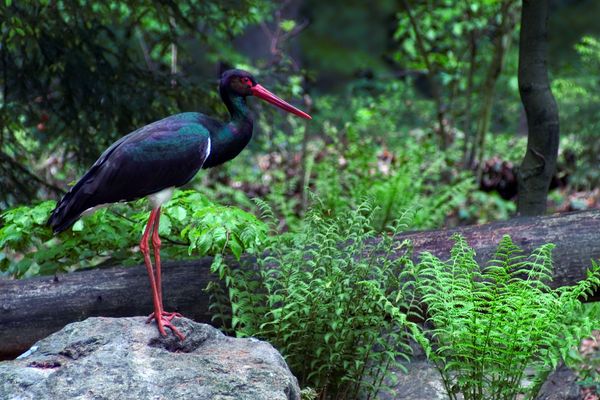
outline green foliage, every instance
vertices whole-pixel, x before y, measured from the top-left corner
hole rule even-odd
[[[375,211],[369,202],[362,202],[356,210],[346,211],[333,218],[324,218],[316,208],[310,211],[299,233],[276,236],[266,249],[266,255],[258,258],[256,266],[247,266],[240,270],[220,269],[226,280],[232,313],[231,325],[238,336],[254,336],[267,340],[280,350],[301,384],[319,389],[322,398],[374,398],[391,366],[404,369],[399,360],[407,360],[412,352],[407,342],[410,337],[422,341],[422,335],[415,324],[407,320],[408,314],[415,312],[413,299],[404,295],[405,276],[396,273],[407,260],[398,254],[408,250],[407,243],[395,244],[391,235],[377,236],[372,227]],[[398,222],[390,228],[394,234],[407,225]],[[270,209],[261,203],[266,218],[273,219]]]
[[[1,271],[15,277],[25,277],[50,274],[60,271],[69,271],[94,266],[113,256],[116,260],[131,258],[129,248],[135,244],[130,243],[132,223],[122,219],[112,213],[102,210],[91,216],[84,223],[80,221],[75,224],[73,229],[58,237],[53,236],[50,229],[46,226],[46,222],[55,205],[55,201],[47,201],[31,207],[23,206],[6,211],[3,215],[3,226],[0,230],[0,247],[3,255],[0,264]]]
[[[498,157],[505,161],[513,163],[515,165],[519,165],[526,151],[527,139],[526,135],[517,135],[513,132],[509,132],[507,133],[500,133],[489,136],[487,142],[489,147],[486,148],[485,157],[487,159],[494,157]]]
[[[87,165],[115,139],[141,126],[179,111],[204,110],[225,111],[215,90],[215,62],[225,60],[232,64],[246,60],[232,48],[233,38],[242,33],[247,26],[258,23],[266,17],[272,5],[266,0],[247,0],[224,3],[220,1],[199,1],[156,2],[145,0],[122,2],[90,0],[84,1],[16,1],[0,8],[0,19],[3,23],[0,51],[2,62],[0,110],[0,180],[2,187],[12,189],[0,192],[0,206],[29,201],[37,195],[56,191],[52,184],[36,188],[30,183],[33,179],[37,184],[54,181],[51,176],[36,180],[38,165],[53,155],[54,164],[62,164],[63,159],[75,160],[78,166]],[[15,167],[24,164],[26,168]]]
[[[468,41],[469,35],[474,34],[479,39],[482,31],[488,28],[489,19],[491,14],[498,11],[499,1],[479,1],[458,3],[448,0],[441,0],[433,7],[425,3],[417,4],[411,4],[414,8],[410,10],[418,21],[419,32],[423,35],[425,50],[437,70],[442,70],[446,75],[446,80],[459,79],[458,75],[459,71],[466,71],[468,60],[461,55],[467,51],[469,45]],[[420,51],[417,36],[406,13],[399,13],[398,18],[398,25],[395,36],[401,43],[401,50],[396,57],[404,56],[401,61],[407,62],[409,67],[420,70],[427,70],[427,63]]]
[[[514,125],[514,113],[518,112],[516,69],[516,51],[510,52],[511,44],[517,42],[516,25],[520,2],[512,0],[482,0],[459,2],[448,0],[440,0],[435,3],[402,1],[402,11],[397,14],[398,25],[394,36],[400,46],[393,56],[398,63],[419,75],[422,92],[435,102],[438,115],[435,129],[439,134],[462,137],[465,162],[469,165],[475,160],[480,160],[489,146],[485,145],[485,136],[494,128]],[[503,76],[504,58],[512,58],[510,63],[506,63],[511,77]],[[497,85],[503,96],[494,96]],[[502,99],[510,100],[501,104]],[[443,141],[448,144],[449,138]]]
[[[600,93],[598,89],[598,70],[600,66],[600,40],[586,35],[575,48],[581,57],[582,65],[567,73],[563,78],[555,79],[552,86],[560,110],[561,134],[563,138],[561,142],[561,152],[565,160],[563,162],[570,177],[570,183],[577,188],[587,190],[600,186],[600,139],[600,119],[598,112],[600,105]]]
[[[475,188],[469,173],[456,173],[451,168],[449,158],[439,156],[439,150],[430,136],[422,136],[422,131],[405,132],[395,120],[382,119],[381,115],[390,115],[399,108],[404,108],[399,95],[391,90],[384,94],[355,105],[351,120],[345,123],[342,132],[332,124],[324,124],[326,137],[325,148],[329,162],[314,163],[313,168],[315,176],[313,181],[316,192],[329,212],[334,214],[355,205],[360,196],[370,196],[379,207],[373,220],[375,230],[383,231],[388,223],[400,217],[405,209],[416,206],[417,212],[410,222],[410,229],[423,229],[441,226],[446,216],[459,204],[459,199]],[[382,132],[381,137],[373,136],[368,132]]]
[[[461,236],[455,235],[450,260],[443,261],[428,253],[422,253],[420,263],[415,267],[416,289],[428,311],[432,349],[430,358],[436,365],[442,376],[448,395],[454,400],[461,393],[465,399],[515,399],[519,393],[533,400],[546,376],[569,351],[577,346],[582,337],[589,335],[594,322],[582,315],[580,298],[590,295],[600,284],[600,267],[594,264],[586,279],[573,286],[551,289],[548,285],[552,275],[551,244],[543,245],[526,257],[507,235],[503,237],[494,256],[486,267],[480,267],[474,259],[475,253]],[[522,381],[524,370],[532,366],[538,375],[532,384],[525,386]]]
[[[9,210],[2,214],[3,225],[0,229],[0,272],[16,277],[51,274],[61,271],[68,271],[96,266],[100,264],[122,264],[129,265],[143,261],[136,249],[148,218],[148,211],[138,211],[146,207],[145,199],[125,205],[120,204],[110,209],[103,209],[76,222],[73,228],[55,236],[45,224],[56,203],[51,200],[32,207],[23,206]],[[267,227],[252,215],[242,210],[213,203],[195,191],[177,191],[170,202],[163,206],[160,220],[159,233],[165,242],[161,251],[166,258],[183,259],[192,256],[232,254],[238,259],[243,252],[251,252],[260,247],[266,239]]]
[[[585,303],[582,314],[584,318],[588,318],[595,324],[593,327],[595,331],[592,336],[584,339],[580,347],[582,351],[576,350],[569,352],[570,357],[565,359],[565,364],[577,373],[578,377],[578,384],[584,387],[592,388],[596,393],[600,393],[600,351],[598,351],[598,339],[600,336],[600,303]]]
[[[301,389],[301,400],[315,400],[318,398],[318,394],[314,389],[309,387],[306,387]]]
[[[454,211],[468,194],[475,189],[471,173],[457,171],[456,166],[456,150],[441,157],[432,135],[421,129],[408,129],[411,125],[424,126],[430,110],[423,103],[403,100],[413,94],[409,87],[397,82],[381,94],[374,96],[366,94],[349,99],[319,98],[321,126],[305,125],[296,119],[287,120],[283,129],[261,126],[264,137],[257,139],[265,154],[258,156],[243,152],[235,162],[224,166],[221,174],[212,180],[213,192],[211,196],[247,209],[255,209],[238,191],[213,183],[220,179],[229,179],[229,184],[242,188],[253,196],[259,196],[272,206],[282,225],[292,231],[301,229],[302,216],[308,205],[309,191],[317,195],[326,214],[334,216],[356,207],[364,197],[370,197],[379,208],[373,220],[375,230],[384,231],[387,223],[399,217],[404,209],[415,207],[417,212],[414,219],[410,221],[411,229],[441,227],[446,216]],[[347,113],[340,114],[338,109],[346,109]],[[212,183],[202,181],[203,188]],[[307,138],[307,128],[312,135]]]
[[[468,195],[461,199],[455,198],[454,201],[460,201],[461,205],[458,211],[458,216],[460,221],[468,221],[468,223],[481,224],[487,223],[492,221],[507,220],[516,213],[516,205],[514,201],[503,199],[498,193],[494,192],[472,191]]]

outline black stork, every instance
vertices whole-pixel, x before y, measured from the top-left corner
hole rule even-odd
[[[248,144],[252,136],[253,120],[246,102],[247,96],[256,96],[284,110],[306,119],[312,119],[309,115],[284,101],[257,83],[253,75],[241,70],[228,70],[222,74],[219,86],[220,95],[230,114],[230,121],[224,123],[197,112],[189,112],[173,115],[145,126],[123,137],[109,147],[83,176],[59,202],[50,217],[48,223],[56,233],[66,230],[81,216],[110,203],[135,200],[147,196],[152,208],[139,247],[144,259],[149,277],[153,300],[154,312],[149,316],[148,321],[156,320],[158,330],[161,335],[166,336],[165,326],[183,341],[184,337],[171,322],[176,317],[181,317],[179,313],[167,312],[163,309],[162,297],[159,226],[161,205],[170,199],[174,189],[187,183],[202,168],[211,168],[235,158]],[[151,262],[148,240],[151,235],[155,264],[154,270]]]

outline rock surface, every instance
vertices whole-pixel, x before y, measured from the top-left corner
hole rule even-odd
[[[582,398],[580,394],[581,387],[577,383],[577,377],[574,371],[566,367],[564,363],[560,363],[557,369],[550,374],[542,386],[536,400],[578,400]]]
[[[430,363],[424,359],[417,359],[407,364],[408,372],[397,371],[393,371],[395,384],[390,382],[390,386],[389,390],[382,390],[378,393],[377,400],[448,400],[449,398],[443,385],[442,379],[436,368]]]
[[[413,350],[413,356],[411,362],[406,365],[407,369],[406,373],[400,370],[396,370],[390,371],[391,375],[386,382],[389,387],[389,390],[382,390],[378,393],[377,400],[445,400],[449,399],[446,393],[441,376],[433,364],[428,361],[424,353],[416,343],[411,342],[411,346]]]
[[[33,399],[77,399],[81,400],[142,399],[257,400],[300,399],[300,392],[296,378],[292,375],[280,354],[270,344],[254,339],[238,339],[225,336],[213,327],[183,318],[175,319],[175,325],[188,337],[181,343],[171,334],[164,338],[159,336],[154,324],[145,324],[145,317],[127,318],[92,318],[68,325],[63,329],[38,342],[26,353],[17,359],[0,363],[0,399],[20,400]]]

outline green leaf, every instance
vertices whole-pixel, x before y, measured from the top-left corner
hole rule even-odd
[[[201,234],[197,241],[195,243],[197,249],[200,255],[206,255],[210,253],[211,248],[213,244],[213,237],[210,235],[206,233],[202,234]]]
[[[186,220],[187,216],[187,211],[181,206],[174,206],[176,207],[172,207],[169,211],[170,216],[171,216],[180,222]]]
[[[171,220],[168,215],[162,214],[160,215],[159,234],[162,236],[167,236],[171,233],[172,223],[171,225]]]
[[[296,22],[293,20],[282,20],[280,23],[280,25],[281,29],[285,32],[289,32],[293,30],[296,26]]]
[[[82,219],[78,219],[72,227],[72,231],[77,232],[83,231],[84,227],[84,223]]]
[[[233,239],[228,242],[228,246],[234,256],[237,260],[239,260],[244,250],[244,247],[236,240],[238,239]]]

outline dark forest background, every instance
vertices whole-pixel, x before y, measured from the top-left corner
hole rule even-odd
[[[178,111],[198,110],[225,118],[226,114],[215,90],[220,71],[232,66],[250,69],[266,84],[315,114],[315,122],[306,128],[252,101],[261,122],[245,159],[213,172],[217,179],[197,179],[199,189],[219,181],[231,186],[234,181],[247,196],[273,191],[279,179],[262,186],[257,183],[273,173],[306,176],[306,161],[317,162],[326,155],[310,146],[315,143],[344,142],[352,133],[379,146],[369,163],[402,167],[407,161],[433,163],[405,150],[420,140],[445,152],[448,171],[439,171],[441,182],[449,182],[448,176],[473,173],[474,187],[450,213],[448,223],[478,222],[511,216],[517,188],[515,171],[524,155],[527,127],[519,96],[517,75],[520,1],[455,2],[451,1],[379,2],[257,1],[160,3],[133,1],[126,4],[106,2],[5,2],[2,8],[0,155],[1,209],[60,196],[112,141],[138,127]],[[551,210],[579,209],[597,205],[599,177],[597,97],[600,27],[594,20],[600,9],[596,1],[550,1],[548,67],[561,121],[560,155],[550,197]],[[267,157],[269,165],[253,176],[250,170],[260,168],[259,157]],[[303,177],[289,196],[301,196]],[[405,5],[419,25],[412,26]],[[300,213],[306,204],[295,205]]]
[[[247,99],[255,115],[254,136],[247,149],[230,163],[200,173],[163,206],[159,221],[163,260],[188,260],[211,255],[213,280],[204,291],[215,324],[228,333],[267,339],[282,352],[305,390],[305,398],[355,398],[362,393],[376,394],[386,383],[392,366],[401,371],[412,352],[406,340],[417,340],[441,372],[449,395],[479,391],[469,399],[532,397],[561,359],[577,372],[585,400],[598,400],[600,307],[579,302],[600,283],[600,266],[576,287],[550,289],[553,244],[540,246],[527,261],[508,236],[503,238],[495,259],[481,268],[473,258],[476,251],[458,235],[448,262],[425,252],[411,259],[412,245],[395,239],[403,232],[488,223],[513,217],[600,208],[600,2],[595,0],[330,0],[151,1],[39,0],[0,0],[0,282],[83,269],[142,264],[139,241],[149,216],[147,200],[116,204],[77,221],[69,230],[54,236],[46,223],[57,202],[110,144],[130,131],[172,114],[194,110],[223,119],[229,118],[216,88],[222,71],[235,67],[251,72],[261,84],[312,115],[310,122],[284,113],[254,98]],[[249,270],[235,269],[227,263],[250,253],[256,262]],[[483,226],[480,236],[496,245],[500,235]],[[430,318],[431,326],[418,326],[411,320]],[[595,329],[596,340],[580,342]],[[576,249],[579,237],[567,238]],[[535,379],[522,379],[535,369]]]

